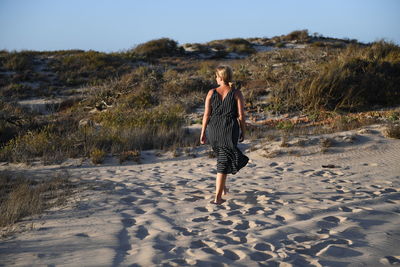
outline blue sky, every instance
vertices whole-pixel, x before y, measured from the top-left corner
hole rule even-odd
[[[205,42],[218,39],[242,37],[271,37],[288,33],[300,29],[308,29],[311,34],[317,32],[325,36],[355,39],[364,42],[372,42],[383,37],[400,45],[400,0],[252,0],[247,1],[225,0],[205,0],[199,1],[179,0],[35,0],[0,0],[0,49],[15,50],[27,49],[31,50],[90,49],[107,52],[124,50],[152,39],[168,37],[182,43]]]

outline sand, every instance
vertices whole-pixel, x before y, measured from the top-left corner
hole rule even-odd
[[[176,158],[170,155],[156,156],[156,151],[143,151],[141,164],[130,162],[119,165],[116,159],[110,158],[102,165],[96,166],[87,161],[80,163],[72,160],[60,165],[43,166],[39,164],[29,168],[19,165],[1,165],[2,169],[20,170],[41,176],[61,170],[94,186],[80,193],[62,207],[50,210],[39,218],[32,218],[21,223],[33,224],[33,229],[16,234],[0,242],[0,266],[228,266],[378,266],[400,264],[400,140],[384,138],[381,126],[371,126],[364,129],[328,135],[336,141],[336,145],[322,151],[313,138],[324,138],[328,136],[311,137],[300,148],[290,144],[287,150],[296,148],[296,153],[283,153],[273,158],[266,158],[264,148],[282,150],[277,143],[256,144],[247,140],[239,146],[250,159],[249,164],[235,175],[228,175],[229,194],[224,197],[228,200],[220,206],[209,204],[214,192],[216,169],[216,159],[207,157],[208,146],[196,147],[197,158],[183,155]]]

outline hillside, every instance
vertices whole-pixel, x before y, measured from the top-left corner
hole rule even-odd
[[[118,155],[124,160],[127,154],[136,154],[145,149],[178,150],[182,147],[194,147],[199,145],[198,138],[191,130],[198,128],[201,121],[203,101],[207,91],[216,86],[213,76],[214,67],[222,63],[230,64],[234,70],[235,86],[241,89],[245,97],[250,139],[256,139],[300,129],[303,134],[314,130],[319,125],[318,131],[328,132],[378,122],[397,122],[400,115],[396,107],[400,102],[400,49],[397,45],[382,41],[370,44],[359,43],[355,40],[344,40],[308,34],[307,29],[271,38],[240,38],[211,41],[203,44],[181,44],[167,38],[150,41],[128,50],[110,53],[83,50],[0,52],[0,132],[0,160],[28,162],[38,157],[45,162],[56,162],[72,157],[101,157],[108,153]]]

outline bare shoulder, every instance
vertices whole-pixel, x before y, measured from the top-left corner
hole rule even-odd
[[[209,98],[211,97],[215,89],[210,89],[208,92],[208,93],[206,97]]]

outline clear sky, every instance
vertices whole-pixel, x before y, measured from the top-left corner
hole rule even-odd
[[[250,0],[246,1],[232,0],[203,0],[199,1],[189,0],[0,0],[0,49],[15,50],[27,49],[32,50],[89,49],[108,52],[128,49],[138,44],[154,39],[165,37],[172,38],[180,44],[198,42],[205,42],[218,39],[242,37],[271,37],[288,33],[294,30],[308,29],[311,34],[315,32],[331,37],[356,39],[363,42],[372,42],[381,38],[400,44],[400,0]]]

